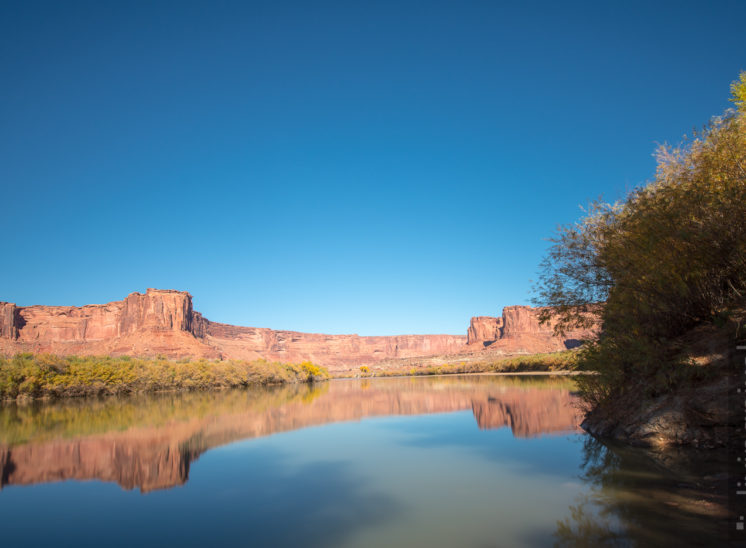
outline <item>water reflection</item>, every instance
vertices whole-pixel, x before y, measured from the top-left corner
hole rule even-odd
[[[570,516],[558,522],[555,534],[556,546],[629,546],[631,539],[640,546],[662,546],[671,544],[674,538],[680,545],[695,546],[711,546],[726,540],[729,527],[726,508],[725,456],[722,452],[685,450],[658,452],[604,443],[587,435],[584,439],[582,471],[581,477],[587,488],[570,507]]]
[[[465,377],[412,378],[336,381],[309,386],[301,385],[215,393],[195,393],[6,406],[0,409],[0,486],[33,484],[75,479],[114,482],[127,489],[137,488],[145,492],[181,485],[187,481],[191,463],[209,449],[239,440],[333,422],[347,421],[387,415],[412,415],[471,410],[480,429],[509,427],[514,437],[533,437],[545,434],[577,431],[579,419],[572,390],[572,380],[557,378],[469,376]]]

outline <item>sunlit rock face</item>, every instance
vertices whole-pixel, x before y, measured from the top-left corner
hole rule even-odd
[[[0,352],[11,353],[22,351],[47,352],[63,355],[115,355],[152,356],[160,354],[172,358],[190,357],[198,358],[266,359],[287,362],[309,361],[335,369],[343,369],[387,359],[425,356],[455,353],[463,348],[467,337],[456,335],[412,335],[363,337],[356,335],[328,335],[235,326],[208,321],[192,308],[192,295],[181,291],[148,289],[145,294],[133,293],[123,300],[101,305],[89,305],[80,307],[44,306],[18,307],[11,303],[0,303]]]
[[[17,307],[7,302],[4,306],[16,307],[16,314],[13,319],[15,331],[7,336],[20,342],[38,343],[72,342],[81,341],[94,342],[103,341],[145,331],[191,331],[192,314],[191,295],[185,292],[148,289],[145,294],[133,293],[123,300],[101,305],[88,305],[81,307],[43,306]]]
[[[508,353],[513,352],[530,353],[559,351],[578,346],[583,341],[595,338],[598,334],[601,325],[597,319],[591,328],[572,330],[560,336],[554,333],[555,324],[552,320],[542,325],[538,318],[543,309],[526,306],[508,306],[503,309],[502,317],[492,317],[482,316],[472,318],[468,333],[468,346],[473,347],[481,347],[486,346],[491,349]]]
[[[285,362],[309,361],[329,367],[331,371],[338,371],[387,359],[427,356],[456,353],[463,349],[467,337],[455,335],[408,335],[386,336],[331,335],[285,331],[278,331],[264,328],[241,327],[206,321],[205,341],[228,357],[248,360],[260,358]]]
[[[529,382],[520,378],[440,378],[351,380],[325,383],[316,386],[298,385],[250,391],[235,390],[222,393],[198,393],[119,399],[113,398],[91,402],[61,402],[39,409],[28,407],[0,408],[0,423],[9,425],[0,435],[0,485],[25,485],[75,479],[114,482],[126,489],[136,488],[144,492],[181,485],[188,480],[190,464],[207,450],[235,441],[336,422],[357,421],[370,417],[400,415],[416,415],[471,410],[480,429],[509,428],[515,437],[534,437],[549,434],[579,431],[580,418],[571,381],[558,379]],[[12,415],[18,420],[6,420]]]
[[[192,298],[189,293],[179,291],[148,289],[145,294],[133,293],[123,300],[100,305],[72,306],[40,306],[18,307],[11,303],[0,303],[0,352],[46,352],[64,355],[122,355],[151,356],[162,354],[171,357],[219,358],[221,353],[194,336]]]
[[[502,337],[503,319],[501,317],[480,316],[471,318],[470,325],[467,332],[467,345],[476,345],[487,346],[491,344]]]

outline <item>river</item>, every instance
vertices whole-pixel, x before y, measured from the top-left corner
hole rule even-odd
[[[356,547],[422,546],[433,547],[651,545],[714,545],[725,531],[717,498],[702,478],[718,478],[719,459],[672,456],[606,445],[583,433],[572,377],[466,375],[458,376],[337,380],[314,384],[212,392],[169,394],[6,405],[0,408],[0,518],[3,546],[237,546]]]

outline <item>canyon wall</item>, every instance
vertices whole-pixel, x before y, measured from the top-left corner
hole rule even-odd
[[[310,361],[327,367],[333,372],[351,371],[358,367],[386,360],[458,354],[487,348],[507,353],[551,352],[575,346],[582,340],[595,336],[597,329],[571,332],[562,337],[554,336],[551,325],[540,325],[538,319],[539,309],[523,306],[505,306],[501,317],[473,317],[467,335],[408,335],[386,336],[330,335],[236,326],[209,321],[193,309],[191,294],[182,291],[149,289],[144,293],[132,293],[123,300],[100,305],[72,306],[37,306],[19,307],[12,303],[0,303],[0,354],[13,354],[17,352],[50,353],[63,355],[164,356],[171,358],[242,359],[246,360],[261,359],[286,362]]]
[[[191,294],[182,291],[148,289],[145,294],[132,293],[123,300],[100,305],[70,306],[38,306],[19,307],[11,303],[0,303],[0,353],[11,354],[17,352],[50,353],[65,355],[120,355],[153,356],[161,354],[174,358],[191,357],[212,359],[221,357],[220,352],[194,335],[200,331],[195,326]]]
[[[11,354],[18,352],[51,353],[63,355],[122,355],[145,356],[165,355],[170,358],[245,359],[263,359],[290,362],[310,361],[328,367],[333,371],[342,371],[382,360],[453,353],[460,351],[466,342],[466,337],[457,335],[410,335],[371,337],[352,335],[328,335],[235,326],[210,321],[192,309],[192,295],[183,291],[148,289],[145,294],[132,293],[123,300],[100,305],[73,306],[39,306],[19,307],[11,303],[0,303],[0,353]]]
[[[492,350],[506,352],[527,352],[531,353],[542,352],[553,352],[578,347],[583,341],[595,338],[600,330],[600,321],[596,314],[592,327],[588,328],[571,330],[561,336],[554,335],[554,322],[550,321],[544,325],[540,323],[539,316],[543,309],[527,306],[508,306],[503,309],[502,316],[498,317],[481,316],[472,318],[468,332],[467,346],[481,348],[486,347]]]
[[[241,327],[206,321],[205,340],[212,346],[220,350],[224,355],[239,359],[253,359],[262,358],[286,362],[307,360],[329,367],[333,370],[341,370],[348,366],[356,366],[372,363],[386,359],[404,358],[456,353],[462,350],[466,341],[464,336],[454,335],[408,335],[386,336],[332,335],[273,330],[264,328]]]

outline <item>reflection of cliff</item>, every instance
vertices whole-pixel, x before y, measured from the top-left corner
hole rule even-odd
[[[573,418],[573,399],[569,392],[540,390],[532,390],[523,392],[515,391],[501,394],[497,397],[490,395],[482,399],[473,399],[472,404],[472,410],[480,428],[487,429],[509,426],[516,437],[527,437],[550,432],[566,432],[574,429]]]
[[[144,492],[156,489],[167,488],[184,483],[188,475],[189,465],[198,455],[192,454],[170,441],[161,439],[156,439],[121,436],[32,444],[11,448],[0,449],[0,463],[4,461],[2,477],[3,484],[32,484],[74,479],[79,480],[97,480],[115,482],[127,489],[138,487]]]
[[[371,381],[334,381],[315,388],[288,387],[278,391],[236,391],[210,396],[189,394],[162,400],[113,401],[111,410],[104,403],[89,411],[85,406],[60,408],[6,409],[0,410],[0,424],[39,425],[25,430],[8,427],[0,436],[0,485],[20,485],[71,479],[113,481],[128,489],[137,487],[144,492],[183,484],[188,478],[190,463],[208,449],[238,440],[332,422],[355,420],[376,416],[436,413],[472,409],[480,428],[510,427],[515,435],[521,437],[577,429],[579,420],[568,385],[526,384],[523,380],[473,376],[466,381],[462,378],[432,379],[383,379]],[[100,423],[102,416],[112,417],[109,427]],[[43,430],[48,424],[55,424],[54,430]]]

